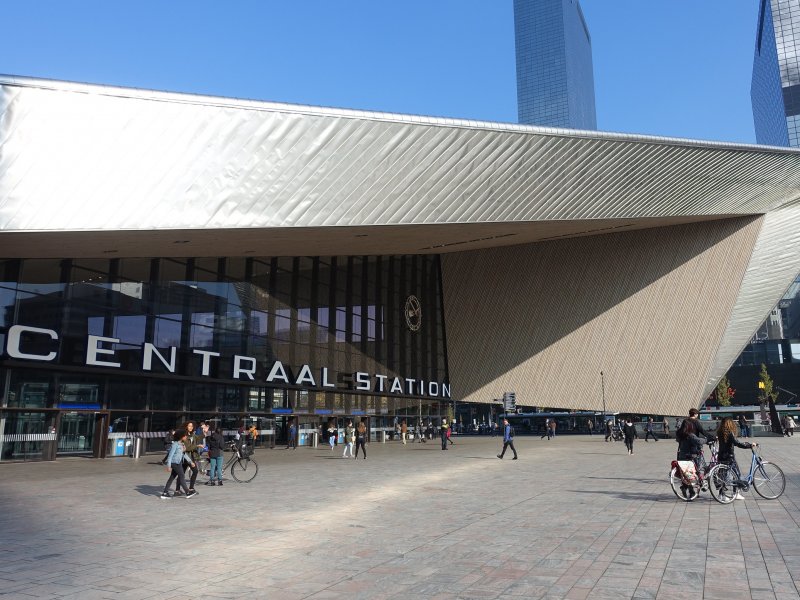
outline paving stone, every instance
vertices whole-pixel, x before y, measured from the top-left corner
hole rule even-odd
[[[570,598],[697,599],[702,589],[706,598],[798,598],[800,575],[800,475],[792,466],[800,463],[800,438],[764,438],[763,450],[787,475],[787,493],[776,502],[750,494],[745,501],[722,507],[704,493],[695,503],[676,500],[664,475],[675,450],[675,444],[642,444],[631,458],[620,444],[606,444],[599,438],[561,436],[544,447],[533,438],[519,437],[520,462],[490,460],[497,452],[497,439],[463,438],[447,452],[371,443],[368,461],[335,460],[323,450],[256,450],[261,472],[251,484],[201,488],[198,499],[158,499],[166,474],[153,457],[98,460],[75,459],[2,466],[4,483],[0,490],[0,597],[141,600],[203,596],[208,599],[257,598],[335,600],[433,598]]]

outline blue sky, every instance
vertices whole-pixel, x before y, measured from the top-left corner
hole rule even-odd
[[[405,0],[401,2],[354,0],[243,0],[234,2],[139,0],[139,2],[51,1],[6,3],[3,7],[4,32],[0,36],[0,73],[295,103],[510,122],[517,121],[512,0]],[[592,36],[598,120],[598,128],[603,130],[754,143],[749,92],[758,0],[581,0]]]

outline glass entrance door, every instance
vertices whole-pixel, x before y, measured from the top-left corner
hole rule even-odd
[[[82,455],[92,456],[94,452],[94,440],[96,432],[96,414],[92,412],[61,412],[58,434],[57,456]]]

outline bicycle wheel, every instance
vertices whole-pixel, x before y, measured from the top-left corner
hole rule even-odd
[[[255,460],[251,458],[247,459],[242,458],[234,462],[231,467],[231,474],[234,480],[240,483],[248,483],[254,479],[258,472],[258,466]]]
[[[778,466],[772,463],[762,461],[756,468],[753,474],[753,486],[756,492],[762,497],[766,499],[775,499],[782,495],[785,489],[786,482],[784,474]]]
[[[670,483],[673,491],[678,498],[685,502],[689,502],[695,499],[699,494],[699,492],[694,485],[686,485],[678,473],[677,468],[673,468],[670,473]]]
[[[733,483],[735,479],[735,474],[728,464],[718,464],[712,468],[708,475],[709,489],[713,498],[723,504],[730,504],[735,498],[737,491]]]

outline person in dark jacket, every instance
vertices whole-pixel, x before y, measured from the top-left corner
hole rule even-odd
[[[512,429],[507,419],[503,420],[504,429],[503,444],[503,448],[501,453],[496,456],[501,459],[502,459],[506,451],[506,449],[510,447],[514,454],[513,460],[517,460],[518,456],[515,448],[513,444],[513,436]]]
[[[708,442],[713,440],[714,436],[706,433],[699,421],[699,411],[693,407],[689,412],[689,418],[684,419],[676,433],[676,438],[679,443],[677,457],[678,460],[690,460],[694,461],[699,474],[702,470],[701,459],[703,445]]]
[[[356,448],[355,452],[354,459],[358,459],[358,455],[359,447],[362,451],[364,460],[367,458],[366,453],[365,443],[367,436],[367,431],[366,424],[362,421],[357,424],[356,430]]]
[[[654,432],[654,421],[651,416],[646,424],[645,430],[646,430],[645,441],[646,443],[651,435],[656,443],[658,440]]]
[[[161,465],[167,465],[167,460],[172,446],[173,438],[175,433],[175,429],[168,431],[165,436],[164,441],[164,448],[165,454],[164,458],[160,462]]]
[[[448,427],[446,419],[443,419],[440,428],[441,450],[447,450],[447,433]]]
[[[612,440],[612,425],[611,420],[606,420],[605,423],[605,441],[608,442]]]
[[[721,421],[717,431],[718,445],[718,463],[730,465],[734,474],[737,479],[741,479],[741,473],[738,464],[735,459],[735,454],[734,447],[738,447],[744,449],[750,449],[757,446],[757,443],[741,442],[735,438],[737,426],[732,417],[725,417]],[[743,497],[737,488],[735,499],[741,500],[745,498]]]
[[[638,439],[638,434],[635,427],[632,422],[629,416],[623,427],[623,434],[626,447],[628,450],[629,455],[633,455],[633,445],[634,439]]]
[[[190,492],[194,491],[194,486],[199,472],[197,462],[199,459],[199,449],[198,445],[199,437],[196,433],[194,422],[190,421],[185,424],[183,428],[186,433],[186,437],[183,441],[185,449],[185,466],[191,470],[191,474],[188,489]],[[176,482],[176,489],[174,495],[178,496],[182,493],[180,489],[180,482]]]
[[[218,425],[212,433],[206,436],[206,441],[208,448],[208,453],[210,466],[209,475],[209,480],[205,485],[215,486],[216,485],[223,486],[222,471],[224,459],[224,439],[221,428]]]

